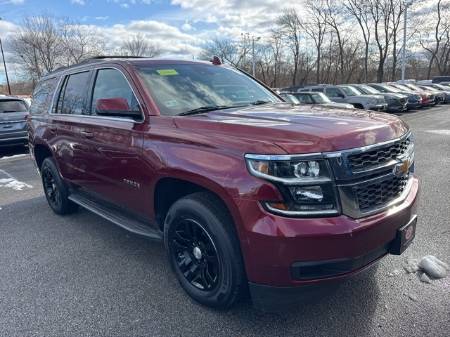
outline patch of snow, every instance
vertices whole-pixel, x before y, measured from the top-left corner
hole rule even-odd
[[[393,277],[393,276],[397,276],[401,274],[401,271],[398,269],[393,270],[392,272],[388,273],[388,276]]]
[[[449,136],[450,134],[450,130],[444,129],[440,130],[428,130],[425,132],[432,133],[440,135],[445,135]]]
[[[29,189],[33,188],[32,186],[28,184],[17,180],[13,178],[3,178],[5,179],[0,179],[0,187],[10,188],[17,191],[21,191],[26,188],[30,188]]]
[[[431,283],[431,280],[426,273],[421,273],[421,275],[419,277],[420,281],[424,282],[425,283]]]
[[[419,261],[418,259],[408,259],[404,268],[408,273],[414,273],[418,271],[419,267],[418,265]]]
[[[443,278],[447,276],[447,272],[449,268],[448,264],[445,263],[434,256],[430,255],[426,255],[428,256],[423,257],[420,262],[419,261],[418,267],[431,278],[438,279]]]
[[[0,187],[10,188],[17,191],[20,191],[26,188],[30,189],[34,187],[24,182],[22,182],[18,180],[6,171],[0,169],[0,176],[3,176],[7,178],[0,178]]]
[[[0,161],[13,159],[26,157],[29,155],[27,154],[20,154],[16,155],[8,156],[0,157]]]

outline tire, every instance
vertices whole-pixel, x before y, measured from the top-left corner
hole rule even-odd
[[[61,177],[54,161],[52,157],[47,157],[43,162],[41,166],[41,174],[44,192],[47,200],[50,207],[55,213],[59,215],[63,215],[72,213],[77,210],[77,205],[68,199],[69,193],[68,189]]]
[[[239,244],[233,222],[224,206],[215,196],[209,193],[200,192],[185,197],[175,202],[169,210],[165,220],[164,235],[165,245],[171,266],[182,288],[196,301],[206,306],[218,309],[227,309],[234,305],[244,295],[247,284]]]

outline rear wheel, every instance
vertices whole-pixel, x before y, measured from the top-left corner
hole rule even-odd
[[[73,212],[77,209],[77,205],[72,202],[68,199],[69,192],[64,182],[61,178],[59,174],[58,170],[52,158],[48,157],[43,162],[41,166],[41,174],[44,192],[49,205],[53,211],[57,214],[61,215],[68,214]]]
[[[234,225],[223,205],[212,195],[208,193],[195,193],[179,200],[170,208],[165,223],[165,243],[171,266],[184,290],[195,300],[200,303],[215,308],[228,308],[239,300],[245,290],[245,275],[238,241],[234,229]]]

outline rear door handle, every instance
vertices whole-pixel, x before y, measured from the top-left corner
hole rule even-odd
[[[86,131],[81,131],[81,135],[86,138],[93,138],[93,136],[94,136],[92,132]]]
[[[51,127],[50,125],[49,130],[51,133],[56,133],[57,129],[56,127],[52,126]]]

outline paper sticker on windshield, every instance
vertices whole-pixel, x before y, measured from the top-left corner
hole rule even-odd
[[[156,70],[159,75],[164,76],[169,76],[178,75],[178,72],[174,69],[158,69],[160,70]]]

